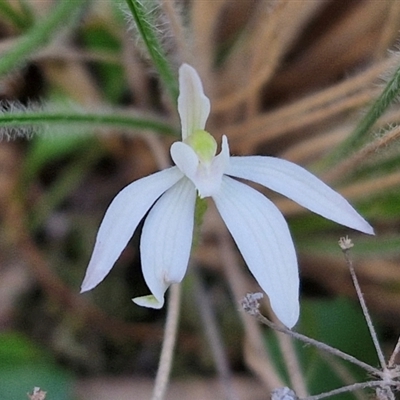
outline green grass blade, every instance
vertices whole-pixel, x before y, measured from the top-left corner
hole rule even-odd
[[[25,35],[20,38],[12,48],[1,55],[0,62],[0,76],[8,73],[17,67],[22,65],[29,57],[40,48],[46,45],[57,33],[61,27],[65,27],[75,14],[88,0],[75,0],[71,1],[58,1],[52,13],[43,20],[37,22]]]

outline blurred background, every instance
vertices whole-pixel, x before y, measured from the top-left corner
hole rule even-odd
[[[169,164],[169,144],[179,139],[180,129],[176,109],[138,33],[127,6],[121,1],[0,0],[0,303],[0,398],[7,400],[21,399],[37,385],[48,392],[48,399],[149,399],[161,348],[166,311],[139,308],[129,299],[148,293],[140,268],[139,228],[108,277],[99,287],[84,295],[78,294],[100,222],[111,199],[126,185]],[[219,140],[227,134],[233,155],[259,154],[281,157],[304,166],[344,195],[375,228],[376,237],[367,237],[313,215],[285,199],[260,188],[286,215],[299,257],[301,280],[301,320],[295,329],[347,351],[374,366],[379,366],[341,250],[336,242],[348,233],[355,244],[352,254],[363,292],[378,330],[384,352],[389,358],[400,332],[400,149],[397,142],[400,110],[396,101],[358,140],[346,141],[400,65],[397,47],[400,24],[400,2],[387,0],[298,0],[240,0],[194,1],[143,1],[157,29],[160,42],[176,79],[179,64],[189,61],[201,75],[212,109],[207,129]],[[366,373],[300,344],[292,345],[240,311],[239,300],[249,291],[259,291],[211,203],[183,285],[181,315],[169,399],[266,399],[276,375],[290,387],[284,349],[298,355],[302,379],[310,393],[317,393],[367,378]],[[341,395],[341,399],[367,398],[361,394]]]

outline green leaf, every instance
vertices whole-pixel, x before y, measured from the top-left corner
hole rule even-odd
[[[48,398],[54,400],[72,400],[72,388],[73,378],[71,374],[58,367],[44,351],[24,336],[17,333],[12,332],[0,334],[0,396],[2,400],[6,400],[27,399],[27,393],[32,391],[34,387],[39,387],[48,393]]]

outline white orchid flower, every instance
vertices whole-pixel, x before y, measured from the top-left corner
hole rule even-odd
[[[234,178],[245,179],[262,185],[286,196],[312,211],[336,222],[368,234],[373,234],[373,229],[352,207],[344,198],[306,170],[290,162],[272,157],[256,156],[230,157],[227,137],[223,136],[220,154],[216,155],[217,144],[214,138],[204,130],[210,110],[210,101],[204,94],[201,81],[195,69],[185,63],[179,70],[180,94],[178,100],[178,107],[182,128],[182,141],[173,143],[170,150],[175,166],[143,178],[128,185],[114,198],[107,211],[99,229],[94,249],[82,287],[82,291],[90,290],[100,283],[109,272],[132,236],[139,223],[148,211],[141,238],[140,246],[143,274],[152,295],[134,298],[135,304],[159,309],[164,305],[164,293],[170,285],[181,281],[187,269],[192,241],[196,195],[212,198],[220,214],[250,270],[262,289],[268,294],[271,306],[277,317],[290,329],[297,322],[299,314],[299,281],[297,261],[293,243],[285,219],[275,205],[259,192]]]

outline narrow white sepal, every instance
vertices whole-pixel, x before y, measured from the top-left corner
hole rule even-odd
[[[194,218],[194,212],[196,193],[195,188],[189,179],[183,178],[163,194],[151,210],[146,218],[141,237],[140,248],[142,267],[144,278],[152,294],[159,304],[163,303],[164,294],[170,284],[180,282],[184,277],[188,264],[192,242]]]
[[[81,292],[88,291],[100,283],[109,272],[132,236],[137,226],[143,217],[159,196],[183,177],[182,173],[176,166],[156,173],[136,181],[130,184],[120,191],[111,203],[106,212],[98,232],[94,248],[84,280],[81,287]]]
[[[224,175],[219,193],[213,196],[216,206],[233,237],[248,267],[263,290],[268,294],[272,308],[278,318],[291,329],[296,323],[299,316],[299,281],[297,261],[294,247],[286,221],[276,206],[260,193],[246,185]]]
[[[183,64],[179,70],[179,89],[180,93],[178,99],[178,111],[180,116],[182,129],[182,140],[185,140],[195,130],[203,130],[210,112],[210,102],[204,93],[202,83],[199,76],[194,68],[187,64]]]
[[[226,174],[258,183],[283,195],[291,199],[306,208],[326,218],[343,225],[368,234],[374,234],[373,229],[367,221],[357,213],[355,209],[350,205],[346,199],[315,176],[303,168],[291,162],[277,158],[260,156],[247,156],[245,157],[231,157],[230,161],[230,165],[226,172]]]

